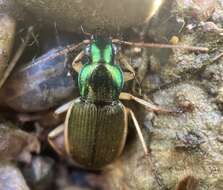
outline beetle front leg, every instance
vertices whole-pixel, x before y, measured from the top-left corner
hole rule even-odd
[[[133,74],[134,78],[135,78],[136,75],[135,72],[134,68],[131,66],[127,60],[127,59],[121,52],[118,58],[120,63],[129,71]]]
[[[166,113],[164,114],[171,113],[179,113],[182,111],[178,110],[173,110],[161,107],[157,105],[151,103],[140,98],[134,96],[128,93],[126,93],[122,92],[119,97],[120,99],[125,100],[133,100],[149,109],[149,110],[160,113]]]
[[[65,156],[66,156],[65,146],[64,141],[64,124],[63,124],[59,126],[52,131],[48,134],[48,141],[52,148],[60,155],[64,157]]]
[[[83,66],[82,62],[80,61],[83,59],[84,55],[84,51],[81,51],[75,58],[72,63],[72,66],[74,70],[75,70],[78,74]]]
[[[135,77],[133,73],[129,72],[124,72],[124,81],[126,82],[134,79]]]
[[[119,59],[119,63],[121,63],[125,68],[125,69],[129,71],[131,73],[125,72],[124,74],[125,82],[131,80],[135,79],[135,80],[139,85],[140,83],[137,78],[136,75],[134,68],[129,63],[127,60],[126,56],[121,53],[120,52],[118,59]]]

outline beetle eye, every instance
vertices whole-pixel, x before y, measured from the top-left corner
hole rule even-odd
[[[112,43],[113,52],[115,55],[119,52],[120,48],[113,44]]]
[[[86,56],[90,56],[91,52],[90,53],[91,50],[90,45],[87,45],[84,51],[84,53]]]

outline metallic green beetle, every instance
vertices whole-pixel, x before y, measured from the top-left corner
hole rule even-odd
[[[131,77],[122,71],[119,65],[116,61],[117,48],[114,44],[111,39],[99,37],[94,37],[88,42],[86,48],[75,59],[73,63],[74,69],[79,73],[78,82],[80,93],[80,97],[59,108],[55,113],[61,113],[68,109],[66,116],[65,124],[57,128],[50,133],[48,139],[52,147],[60,154],[66,155],[72,159],[75,164],[81,167],[89,169],[97,170],[101,169],[113,161],[122,153],[126,140],[128,124],[128,116],[131,116],[144,149],[145,154],[148,154],[147,148],[145,143],[138,123],[132,110],[126,107],[121,103],[120,99],[133,100],[143,105],[151,110],[161,112],[173,112],[171,111],[149,103],[130,94],[121,92],[125,81],[129,80],[134,78],[134,73]],[[87,60],[82,65],[81,61],[84,56]],[[129,65],[128,67],[131,72],[134,72]]]

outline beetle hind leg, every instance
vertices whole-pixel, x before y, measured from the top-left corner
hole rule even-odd
[[[48,141],[51,146],[58,154],[62,156],[66,156],[65,146],[64,141],[64,124],[63,124],[59,126],[52,131],[48,134]]]
[[[148,164],[153,176],[157,183],[161,188],[161,189],[165,189],[163,188],[165,187],[161,178],[156,169],[157,168],[155,168],[150,155],[149,156],[149,152],[143,136],[138,122],[133,111],[131,109],[127,108],[126,107],[127,114],[132,117],[131,118],[134,124],[134,126],[136,129],[137,133],[142,145],[144,151],[144,155],[146,159],[148,162]]]
[[[145,156],[148,156],[149,154],[148,149],[147,147],[143,136],[138,122],[133,111],[132,110],[128,108],[127,111],[128,111],[128,115],[130,115],[135,127],[140,140],[144,151]]]

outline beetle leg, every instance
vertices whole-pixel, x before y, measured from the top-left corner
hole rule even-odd
[[[52,131],[48,134],[48,141],[51,146],[58,154],[62,156],[66,156],[66,154],[64,142],[64,124],[63,124],[59,126]]]
[[[56,114],[60,114],[66,112],[69,108],[74,102],[74,100],[72,100],[64,104],[58,108],[53,112]]]
[[[124,78],[125,82],[131,80],[133,80],[135,77],[136,76],[134,68],[128,63],[127,59],[124,55],[120,53],[120,55],[118,57],[118,62],[122,64],[129,72],[124,72]]]
[[[128,113],[131,117],[132,119],[137,132],[143,148],[145,156],[148,156],[149,154],[148,149],[147,147],[143,136],[138,122],[133,111],[131,109],[127,108]]]
[[[124,72],[124,81],[126,82],[134,79],[134,77],[135,77],[133,73],[129,72]]]
[[[78,74],[83,66],[81,62],[81,61],[84,56],[84,51],[81,51],[75,58],[72,63],[72,66],[74,70],[75,70]]]
[[[131,66],[127,60],[126,55],[125,57],[122,53],[118,53],[120,54],[118,57],[119,64],[120,62],[126,69],[132,73],[134,77],[136,76],[134,68]]]
[[[134,96],[128,93],[122,92],[119,97],[120,99],[125,100],[133,100],[149,109],[149,110],[160,113],[180,113],[180,110],[172,110],[165,108],[159,106],[144,100],[140,98]]]
[[[125,57],[122,53],[118,53],[120,54],[118,57],[119,64],[120,63],[132,74],[130,75],[134,75],[130,77],[132,78],[128,78],[127,80],[125,78],[125,82],[126,81],[132,80],[135,79],[138,84],[140,84],[136,76],[135,70],[134,69],[131,65],[127,60],[126,55]]]
[[[131,116],[131,120],[132,119],[138,135],[142,145],[144,152],[145,156],[147,159],[150,168],[152,173],[153,174],[155,179],[157,183],[160,187],[164,187],[164,185],[162,181],[162,180],[158,174],[157,170],[156,169],[153,164],[152,159],[151,161],[151,156],[149,156],[149,152],[147,147],[141,130],[138,122],[133,111],[131,109],[127,108],[126,107],[127,114]]]

